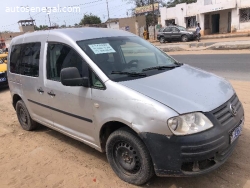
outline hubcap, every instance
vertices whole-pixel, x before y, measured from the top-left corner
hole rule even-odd
[[[27,117],[26,113],[22,107],[20,110],[20,118],[23,123],[27,123]]]
[[[127,172],[132,173],[136,173],[140,170],[141,166],[141,164],[140,159],[136,150],[129,144],[125,142],[120,142],[115,145],[114,153],[115,159],[116,164],[122,168],[125,173]]]

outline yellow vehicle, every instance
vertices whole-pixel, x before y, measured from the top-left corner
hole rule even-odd
[[[6,53],[4,54],[0,54],[0,86],[5,85],[9,84],[8,83],[7,78],[7,58],[8,54]]]

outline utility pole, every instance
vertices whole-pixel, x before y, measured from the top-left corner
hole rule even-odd
[[[65,28],[66,26],[66,21],[64,20]]]
[[[109,16],[109,11],[108,0],[106,0],[107,7],[108,17],[108,22],[110,17]],[[109,29],[110,27],[110,22],[109,24]]]
[[[51,23],[49,13],[47,13],[48,15],[50,26],[51,28]],[[46,8],[47,10],[47,7]]]

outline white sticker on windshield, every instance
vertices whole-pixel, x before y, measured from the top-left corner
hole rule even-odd
[[[116,51],[111,47],[109,43],[103,43],[101,44],[93,44],[89,45],[89,46],[94,53],[97,54],[112,53],[116,53]]]

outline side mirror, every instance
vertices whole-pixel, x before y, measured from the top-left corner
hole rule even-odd
[[[86,77],[83,78],[81,77],[79,72],[77,68],[75,67],[68,67],[70,68],[65,68],[61,70],[61,83],[66,86],[80,86],[89,87],[89,79]]]

